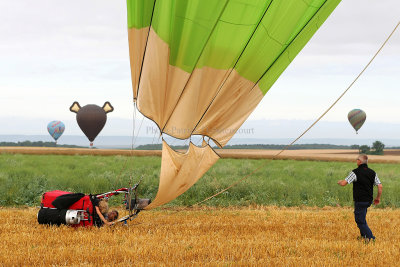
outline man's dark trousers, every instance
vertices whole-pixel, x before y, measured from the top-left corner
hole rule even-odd
[[[372,233],[372,232],[368,226],[366,220],[366,216],[368,207],[370,207],[371,203],[372,202],[355,202],[355,210],[354,208],[355,221],[360,231],[361,236],[367,239],[375,239],[375,238]]]

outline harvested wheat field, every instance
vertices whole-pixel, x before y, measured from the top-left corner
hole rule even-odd
[[[210,208],[175,210],[167,210],[144,212],[129,227],[118,225],[111,228],[86,228],[75,229],[68,227],[50,227],[36,224],[36,208],[0,208],[0,215],[0,262],[4,265],[30,266],[35,265],[76,265],[99,266],[127,264],[137,266],[149,265],[154,266],[232,266],[264,266],[268,265],[303,266],[350,266],[396,266],[400,257],[400,210],[370,208],[367,218],[378,241],[367,244],[357,240],[358,231],[354,222],[351,208],[298,208],[253,207],[249,208],[230,208],[222,209]]]

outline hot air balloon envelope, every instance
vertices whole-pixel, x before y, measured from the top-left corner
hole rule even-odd
[[[127,0],[128,22],[128,30],[133,96],[139,111],[146,117],[156,123],[161,133],[180,139],[190,139],[192,135],[208,136],[215,144],[221,147],[225,146],[255,108],[266,93],[340,2],[340,0],[137,0]],[[207,143],[198,149],[192,145],[184,155],[172,151],[166,142],[163,142],[163,156],[158,194],[149,209],[167,203],[181,194],[198,180],[218,158]]]
[[[101,107],[97,105],[91,104],[81,107],[78,102],[74,102],[70,108],[70,111],[77,113],[76,118],[78,124],[80,128],[89,140],[91,144],[103,128],[107,120],[107,116],[106,113],[114,111],[114,109],[109,102],[105,102],[105,104]]]
[[[352,109],[348,114],[348,119],[353,128],[357,131],[355,132],[358,133],[358,131],[362,126],[364,123],[366,119],[366,114],[363,110],[359,109]]]
[[[63,122],[59,121],[52,121],[47,125],[47,129],[49,133],[54,139],[56,142],[58,139],[63,133],[65,129],[65,126]]]

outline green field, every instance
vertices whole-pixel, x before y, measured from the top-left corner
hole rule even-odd
[[[306,161],[280,160],[264,160],[220,159],[201,180],[184,194],[168,205],[179,206],[187,206],[198,202],[228,186],[262,165],[262,169],[252,175],[246,180],[215,198],[208,201],[203,205],[218,206],[276,205],[281,206],[352,206],[352,186],[340,187],[336,184],[337,180],[345,178],[351,169],[355,168],[355,163]],[[160,166],[160,157],[154,157],[92,156],[75,156],[0,154],[0,206],[38,205],[40,196],[43,192],[51,190],[65,190],[74,192],[93,193],[101,193],[114,189],[128,186],[131,179],[136,183],[143,175],[143,180],[140,187],[140,197],[154,198],[157,191]],[[378,173],[383,185],[382,207],[400,207],[400,181],[398,177],[400,166],[396,164],[371,164],[370,166]]]

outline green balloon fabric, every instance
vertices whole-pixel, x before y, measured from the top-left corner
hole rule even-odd
[[[209,137],[220,146],[224,146],[256,107],[263,97],[337,6],[342,0],[151,0],[127,0],[128,28],[133,94],[139,110],[144,116],[154,121],[162,132],[184,140],[192,135],[201,135]]]
[[[170,64],[178,67],[188,72],[192,72],[194,68],[199,68],[206,66],[218,69],[227,69],[234,68],[244,77],[254,82],[259,82],[264,95],[272,85],[340,2],[341,0],[245,0],[240,1],[226,0],[127,0],[128,18],[128,28],[143,28],[151,26],[161,39],[169,45],[170,51]]]
[[[366,119],[366,114],[363,110],[359,109],[352,109],[348,114],[348,119],[350,123],[356,131],[357,134],[358,132],[358,131],[362,126],[364,123]]]

